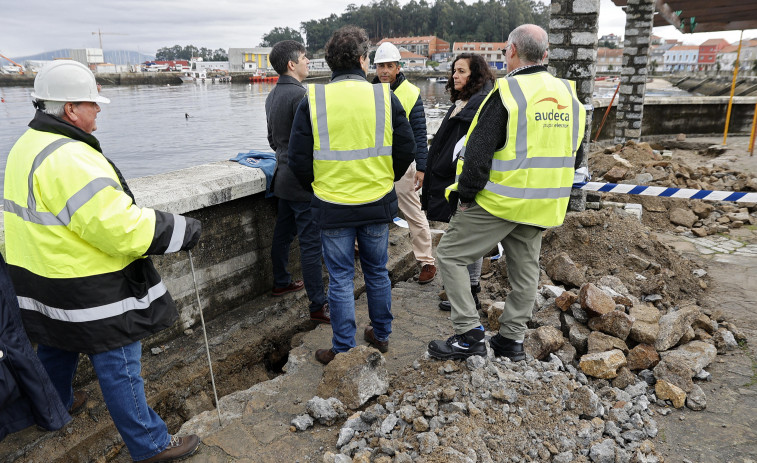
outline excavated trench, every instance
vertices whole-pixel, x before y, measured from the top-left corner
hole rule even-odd
[[[281,375],[293,345],[297,345],[299,337],[318,326],[307,318],[307,298],[304,292],[278,298],[260,296],[250,301],[245,307],[227,312],[206,323],[216,385],[219,398],[236,391],[243,390]],[[111,420],[89,361],[83,356],[74,383],[75,389],[85,389],[91,396],[84,411],[78,415],[61,431],[45,432],[33,427],[8,436],[0,444],[0,463],[129,462],[131,458]],[[174,433],[190,418],[205,411],[214,409],[215,405],[201,325],[197,324],[182,336],[159,345],[143,344],[142,370],[148,402],[167,424],[169,433]],[[416,271],[415,260],[399,229],[390,235],[390,277],[393,283],[411,278]],[[358,267],[355,280],[355,297],[359,296],[366,290]]]

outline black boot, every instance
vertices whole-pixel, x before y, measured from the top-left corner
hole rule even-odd
[[[486,357],[487,353],[484,338],[484,332],[483,325],[459,335],[454,335],[446,340],[436,340],[429,343],[428,348],[428,352],[431,357],[438,359],[464,359],[476,355]]]
[[[498,334],[490,339],[490,344],[496,356],[509,358],[513,361],[521,361],[525,359],[525,353],[523,347],[523,343],[508,339],[499,334]]]

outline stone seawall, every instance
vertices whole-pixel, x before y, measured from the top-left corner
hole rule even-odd
[[[668,97],[648,97],[644,99],[644,109],[641,132],[642,137],[683,133],[689,136],[701,135],[723,134],[729,97],[692,97],[672,99]],[[749,135],[757,97],[734,97],[729,130],[729,134]],[[591,136],[593,142],[610,100],[609,98],[594,99],[595,106]],[[617,99],[613,104],[598,140],[612,140],[615,132]]]

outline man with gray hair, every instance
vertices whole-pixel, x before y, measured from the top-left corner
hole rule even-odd
[[[109,412],[133,460],[149,463],[178,460],[194,453],[200,445],[199,436],[171,436],[165,423],[147,403],[141,371],[141,339],[172,326],[179,317],[174,302],[148,256],[192,249],[200,239],[201,225],[197,219],[137,206],[133,195],[117,167],[103,155],[99,142],[93,135],[100,106],[111,101],[100,95],[93,73],[81,63],[61,59],[45,66],[36,76],[32,95],[37,111],[32,122],[8,154],[4,186],[5,253],[8,270],[16,290],[23,323],[30,340],[38,344],[37,354],[64,405],[72,411],[83,409],[87,394],[71,389],[81,353],[88,354]]]
[[[586,113],[576,95],[575,82],[552,77],[542,63],[547,56],[548,34],[539,26],[527,23],[512,31],[505,51],[508,73],[506,77],[498,79],[494,88],[484,101],[469,130],[457,166],[457,182],[447,189],[460,195],[457,211],[437,249],[440,270],[451,305],[451,317],[455,334],[448,339],[432,341],[428,346],[429,355],[437,359],[465,358],[475,355],[486,356],[485,337],[469,286],[469,277],[466,266],[488,252],[499,243],[503,245],[511,291],[507,297],[498,334],[489,340],[495,355],[518,361],[525,359],[522,343],[535,299],[540,272],[539,259],[542,232],[547,228],[561,225],[566,213],[575,170],[580,164],[584,153],[580,148],[584,132]]]

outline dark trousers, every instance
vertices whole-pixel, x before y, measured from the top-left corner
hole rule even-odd
[[[322,248],[319,228],[313,219],[309,201],[291,201],[279,198],[277,218],[275,226],[271,251],[271,256],[273,269],[274,287],[287,287],[292,281],[291,273],[287,270],[290,248],[295,236],[299,236],[300,257],[304,283],[307,294],[310,300],[310,312],[320,310],[326,302],[323,280],[322,263]]]

